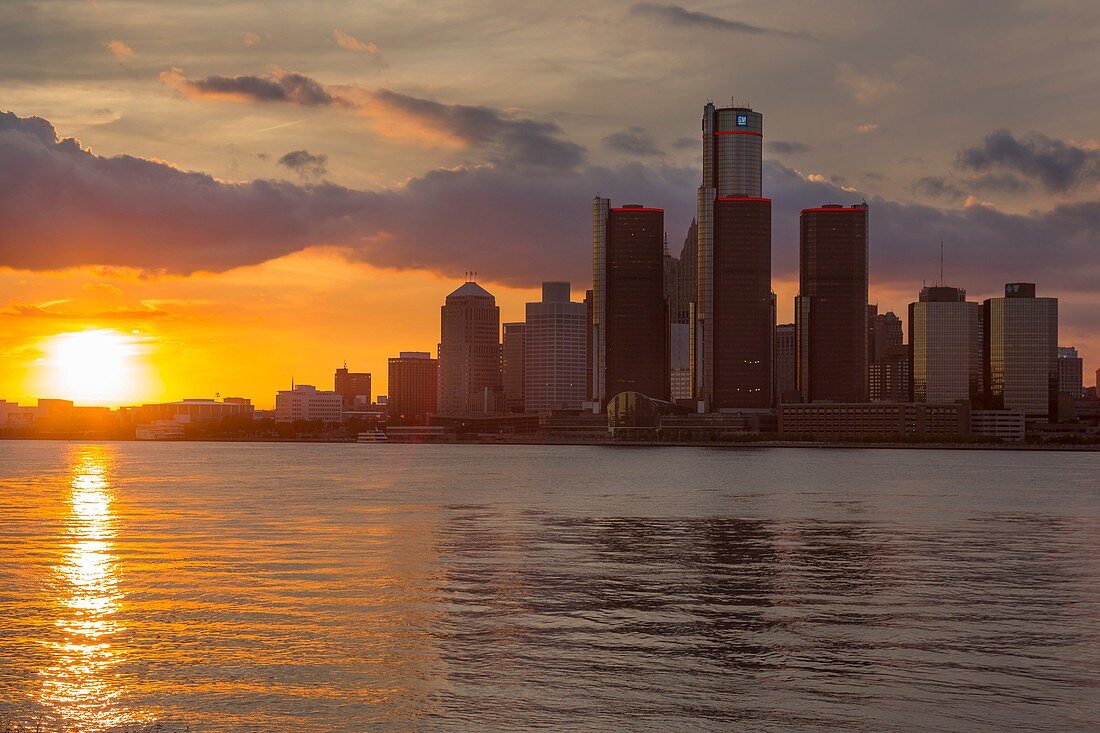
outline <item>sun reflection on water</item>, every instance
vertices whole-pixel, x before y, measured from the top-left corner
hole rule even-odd
[[[117,617],[122,597],[118,564],[114,552],[118,520],[112,510],[113,490],[110,482],[114,451],[107,446],[84,446],[74,453],[66,531],[68,552],[54,570],[55,598],[57,606],[56,633],[48,643],[52,656],[52,663],[42,670],[41,702],[62,721],[80,731],[104,730],[131,722],[130,716],[119,710],[118,699],[123,690],[113,669],[121,659],[121,650],[113,641],[122,629]]]

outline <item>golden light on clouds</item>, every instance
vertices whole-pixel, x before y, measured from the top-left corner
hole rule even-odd
[[[88,329],[81,331],[62,333],[45,338],[39,345],[44,355],[37,361],[37,377],[40,393],[74,401],[78,404],[114,406],[140,400],[149,388],[151,379],[146,361],[148,345],[137,333],[123,333],[110,329]]]

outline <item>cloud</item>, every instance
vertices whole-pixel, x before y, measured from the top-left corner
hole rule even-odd
[[[626,130],[614,133],[603,138],[603,145],[609,150],[634,156],[661,156],[663,152],[650,136],[641,127],[633,126]]]
[[[794,141],[767,141],[766,144],[768,151],[780,154],[794,154],[807,152],[811,149],[808,145]]]
[[[878,124],[872,123],[860,125],[857,127],[857,131],[861,134],[868,134],[877,131],[879,127]]]
[[[584,147],[560,138],[562,130],[554,123],[518,117],[490,107],[446,104],[385,89],[371,90],[353,86],[328,86],[301,74],[276,69],[270,76],[212,76],[191,80],[179,68],[160,74],[161,81],[192,98],[211,98],[253,103],[286,103],[307,106],[328,106],[352,110],[371,118],[383,134],[429,144],[436,143],[475,148],[485,153],[491,162],[513,165],[531,165],[549,168],[574,168],[586,159]]]
[[[619,167],[585,165],[533,172],[519,166],[483,165],[433,171],[394,188],[366,192],[326,183],[303,185],[267,180],[233,183],[132,156],[100,157],[70,139],[58,139],[47,120],[0,114],[0,265],[31,270],[51,270],[79,266],[122,267],[177,274],[224,270],[261,262],[310,247],[336,247],[352,260],[383,267],[423,269],[454,276],[475,266],[493,281],[528,287],[551,277],[585,283],[590,275],[590,204],[593,194],[666,208],[666,228],[678,242],[694,214],[698,172],[695,168],[633,163]],[[1093,292],[1100,277],[1100,201],[1060,205],[1046,212],[1012,215],[983,204],[949,210],[871,198],[871,279],[876,285],[917,291],[922,277],[934,271],[939,239],[947,241],[949,266],[955,283],[974,292],[993,292],[1006,281],[1035,280],[1045,292]],[[821,177],[813,180],[775,161],[764,162],[764,189],[773,200],[773,274],[778,280],[797,277],[798,211],[825,203],[856,203],[864,196]]]
[[[897,85],[892,81],[859,72],[849,64],[841,64],[838,69],[837,82],[848,91],[860,104],[869,105],[891,94],[896,91]]]
[[[269,77],[245,76],[230,77],[215,75],[193,80],[186,78],[181,69],[175,67],[158,75],[163,84],[175,88],[186,97],[220,99],[241,102],[275,102],[290,103],[305,106],[336,106],[351,107],[351,103],[331,94],[318,82],[299,73],[276,70]]]
[[[962,199],[967,195],[964,191],[944,177],[940,176],[927,176],[915,180],[911,187],[914,192],[921,195],[956,200]]]
[[[638,2],[631,7],[632,13],[653,18],[662,22],[678,26],[750,34],[759,34],[801,39],[805,40],[813,37],[808,34],[764,27],[727,19],[701,12],[690,11],[678,5],[647,2]]]
[[[312,180],[322,178],[327,172],[327,155],[322,154],[314,155],[303,149],[289,152],[282,156],[277,162],[295,172],[304,180]]]
[[[701,143],[699,139],[694,137],[679,137],[673,143],[673,147],[677,149],[694,149],[699,147]]]
[[[106,49],[115,57],[121,59],[127,59],[131,58],[135,55],[133,50],[125,43],[120,40],[114,39],[105,44]]]
[[[373,42],[362,42],[353,36],[337,28],[333,28],[332,33],[332,37],[335,43],[341,48],[351,51],[367,53],[375,63],[382,67],[386,66],[379,49]]]
[[[980,172],[998,171],[1018,174],[1037,181],[1049,191],[1063,193],[1084,184],[1100,181],[1100,150],[1049,137],[1040,133],[1032,133],[1017,139],[1008,129],[1000,129],[988,134],[980,145],[965,148],[958,153],[955,164],[958,169]],[[1010,190],[1020,190],[1020,179],[1003,177],[992,179],[992,186]]]
[[[260,35],[254,32],[246,32],[243,37],[243,43],[246,48],[254,47],[260,45],[263,39]]]

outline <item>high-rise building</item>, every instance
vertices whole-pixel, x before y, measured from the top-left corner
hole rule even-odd
[[[910,355],[908,347],[901,345],[889,347],[887,353],[869,365],[869,398],[871,402],[910,402]]]
[[[1057,351],[1059,380],[1059,391],[1075,399],[1084,398],[1083,375],[1083,359],[1079,356],[1075,347],[1059,347]]]
[[[546,413],[552,410],[576,410],[581,408],[586,399],[587,347],[587,308],[584,302],[572,302],[569,282],[543,282],[541,302],[526,303],[525,360],[525,409],[529,412]]]
[[[1057,414],[1058,384],[1057,344],[1058,340],[1058,298],[1037,297],[1034,283],[1011,283],[1005,285],[1005,297],[986,299],[983,304],[983,360],[986,400],[988,409],[1015,410],[1023,411],[1029,420],[1054,420]]]
[[[372,400],[371,373],[350,372],[346,365],[336,370],[334,378],[334,391],[341,395],[344,410],[365,409],[371,406]]]
[[[276,397],[275,418],[277,422],[320,421],[327,423],[340,423],[343,403],[342,396],[334,391],[320,391],[313,385],[297,384],[290,390],[278,391]]]
[[[387,408],[391,424],[404,425],[426,424],[428,416],[437,412],[438,386],[438,361],[432,358],[429,352],[400,352],[399,356],[388,358],[388,385]]]
[[[696,396],[710,410],[771,407],[773,399],[771,353],[775,326],[771,302],[771,201],[761,196],[762,115],[746,107],[717,108],[709,102],[704,108],[702,124],[703,148],[703,179],[697,198],[696,300],[694,370]]]
[[[608,199],[596,197],[593,203],[593,229],[592,398],[602,409],[610,399],[621,392],[634,391],[655,399],[668,400],[670,391],[668,309],[664,293],[663,254],[664,210],[634,205],[612,208]]]
[[[867,302],[868,298],[868,205],[864,203],[850,207],[831,205],[802,210],[800,220],[800,289],[795,308],[798,345],[798,387],[805,402],[865,402],[868,398]]]
[[[909,331],[912,356],[909,364],[911,401],[923,403],[948,402],[968,399],[975,407],[980,396],[981,375],[980,306],[977,302],[966,301],[966,290],[945,286],[922,287],[917,301],[909,305]]]
[[[801,401],[797,392],[796,347],[796,335],[795,324],[778,324],[775,329],[774,352],[776,396],[776,404],[788,403]]]
[[[902,346],[904,342],[902,322],[900,318],[892,312],[878,314],[878,305],[867,305],[868,319],[868,363],[872,364],[876,361],[885,357],[893,348]]]
[[[504,392],[505,408],[507,412],[524,412],[526,408],[524,391],[525,383],[525,346],[526,324],[521,322],[503,324],[502,365],[502,381]]]
[[[670,323],[670,397],[674,400],[691,400],[693,396],[691,385],[691,334],[692,326],[688,323]]]
[[[694,218],[685,237],[679,258],[678,278],[676,287],[677,293],[671,317],[672,322],[678,324],[692,324],[692,314],[691,305],[697,297],[696,277],[697,259],[696,255],[697,239],[697,225]]]
[[[439,373],[438,410],[441,415],[492,414],[503,409],[501,374],[500,314],[493,295],[472,280],[465,283],[449,295],[441,309],[441,340],[439,346]]]

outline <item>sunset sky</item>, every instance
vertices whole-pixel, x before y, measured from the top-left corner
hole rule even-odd
[[[374,373],[375,393],[386,391],[386,358],[402,350],[436,351],[441,301],[471,269],[498,298],[504,322],[521,319],[541,280],[572,280],[576,300],[591,283],[591,197],[664,207],[672,251],[678,253],[696,204],[701,106],[708,100],[749,104],[765,115],[765,195],[774,198],[773,274],[781,321],[790,321],[797,284],[797,211],[817,204],[871,202],[871,301],[902,316],[923,282],[939,278],[939,240],[945,240],[946,284],[965,288],[972,300],[1000,294],[1006,281],[1031,281],[1061,300],[1061,341],[1084,355],[1087,386],[1100,361],[1100,4],[1085,1],[863,2],[518,3],[493,0],[429,2],[143,0],[0,2],[0,398],[30,403],[44,395],[111,404],[189,397],[246,396],[265,408],[291,379],[328,387],[339,365]],[[127,383],[98,394],[73,387],[74,335],[91,329],[126,352]]]

